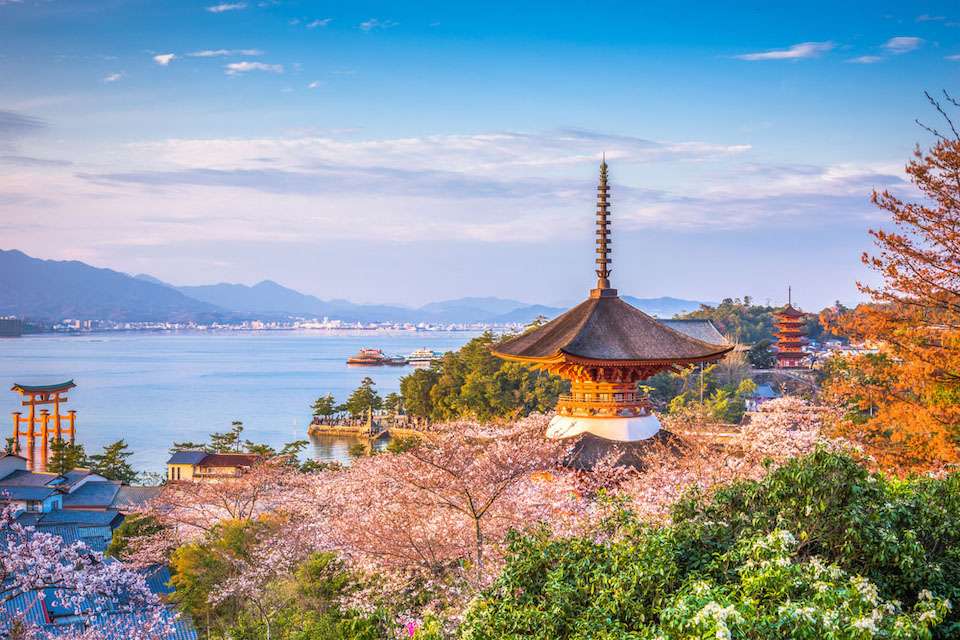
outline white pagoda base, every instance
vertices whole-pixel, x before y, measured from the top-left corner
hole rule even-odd
[[[551,420],[547,428],[546,434],[548,438],[558,439],[574,437],[584,433],[589,433],[605,439],[626,442],[632,442],[645,440],[654,436],[660,431],[660,423],[656,416],[649,414],[644,416],[626,417],[577,417],[557,415]]]

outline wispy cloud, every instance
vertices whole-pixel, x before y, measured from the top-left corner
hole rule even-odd
[[[159,54],[153,56],[153,60],[159,65],[164,66],[168,66],[171,62],[178,57],[173,53],[167,53],[165,54]]]
[[[312,81],[306,86],[310,89],[315,89],[320,88],[324,84],[320,81]]]
[[[903,54],[917,49],[923,44],[924,40],[918,37],[902,36],[897,36],[889,39],[882,47],[894,54]]]
[[[954,55],[949,55],[945,57],[946,60],[955,61],[960,61],[960,54],[952,54]]]
[[[783,60],[793,60],[815,58],[831,50],[835,47],[834,43],[829,41],[823,42],[807,42],[795,44],[785,49],[777,49],[738,55],[733,57],[741,60],[752,61]]]
[[[310,22],[306,24],[306,28],[313,29],[327,26],[332,22],[332,18],[326,18],[322,19],[317,19]]]
[[[31,156],[11,155],[0,155],[0,163],[29,167],[63,167],[72,165],[72,161],[29,157]]]
[[[46,128],[46,123],[41,119],[12,111],[0,110],[0,140],[4,137],[12,138],[39,131]]]
[[[264,54],[264,51],[257,49],[210,49],[192,52],[187,54],[190,57],[208,58],[217,57],[242,56],[259,56]]]
[[[383,20],[372,18],[359,24],[360,29],[367,32],[378,29],[386,29],[394,27],[398,25],[397,22],[390,20]]]
[[[124,73],[118,72],[116,73],[111,73],[104,77],[102,81],[105,83],[111,83],[116,82],[120,80],[124,77]]]
[[[244,62],[230,63],[224,66],[226,75],[235,75],[255,71],[262,71],[279,74],[284,72],[284,68],[282,64],[270,64],[258,62],[248,62]]]
[[[857,64],[874,64],[880,62],[884,59],[882,56],[870,55],[865,55],[853,58],[847,60],[847,62]]]
[[[229,11],[240,10],[245,9],[248,5],[244,2],[238,2],[236,3],[223,3],[206,7],[206,11],[213,13],[221,13]]]
[[[926,14],[922,14],[916,17],[916,22],[921,23],[926,22],[945,21],[947,17],[942,16]]]

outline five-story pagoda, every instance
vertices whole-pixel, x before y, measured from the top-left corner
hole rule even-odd
[[[792,305],[792,290],[788,287],[788,302],[786,306],[775,314],[777,329],[776,352],[777,368],[800,368],[806,355],[803,350],[806,319],[806,315]]]
[[[502,342],[492,350],[496,356],[541,368],[571,381],[571,394],[561,397],[547,431],[548,437],[563,438],[589,433],[602,438],[625,442],[644,440],[658,434],[660,426],[649,401],[638,389],[638,383],[662,371],[676,371],[691,365],[719,360],[733,348],[715,332],[717,343],[707,342],[669,327],[622,300],[610,285],[611,243],[609,223],[609,192],[606,161],[601,161],[597,209],[596,268],[597,284],[585,301],[546,324],[519,336]]]

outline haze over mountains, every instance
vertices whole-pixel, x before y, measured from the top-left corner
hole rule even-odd
[[[78,261],[57,261],[37,259],[16,250],[0,250],[0,315],[13,315],[34,321],[51,322],[69,318],[84,320],[110,320],[118,322],[238,322],[242,320],[283,320],[295,317],[327,317],[348,322],[526,323],[541,315],[550,318],[562,312],[563,308],[492,297],[471,297],[435,302],[416,308],[393,305],[358,304],[339,299],[325,300],[293,290],[267,279],[253,286],[226,283],[198,286],[174,286],[146,274],[132,276],[108,269],[94,267]],[[700,302],[666,297],[650,299],[623,296],[626,301],[652,315],[667,317],[699,308]]]

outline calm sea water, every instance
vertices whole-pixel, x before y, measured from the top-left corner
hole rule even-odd
[[[328,392],[343,401],[365,375],[372,377],[382,395],[399,389],[399,378],[413,370],[409,367],[347,367],[345,359],[363,347],[379,348],[389,355],[404,355],[422,347],[440,351],[457,349],[477,334],[469,332],[358,332],[275,331],[271,332],[177,333],[136,333],[26,336],[18,339],[0,339],[0,381],[7,390],[14,382],[39,385],[73,378],[78,387],[70,392],[67,409],[77,409],[77,437],[90,453],[99,451],[103,445],[123,437],[135,453],[132,462],[138,470],[163,472],[172,441],[203,441],[210,432],[228,430],[233,419],[244,422],[244,437],[276,447],[295,439],[305,439],[313,399]],[[353,440],[326,436],[313,441],[312,455],[323,460],[348,460],[347,451]],[[4,439],[13,429],[9,413],[20,409],[18,394],[0,391],[1,435]]]

